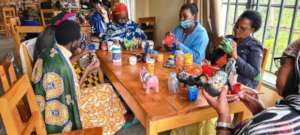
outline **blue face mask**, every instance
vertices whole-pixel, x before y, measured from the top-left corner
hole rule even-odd
[[[184,29],[190,28],[193,24],[194,22],[192,20],[188,19],[186,20],[184,20],[180,22],[181,27]]]

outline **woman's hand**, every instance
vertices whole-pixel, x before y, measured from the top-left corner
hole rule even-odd
[[[229,107],[226,95],[227,95],[227,89],[225,88],[223,88],[219,97],[216,98],[211,96],[204,90],[203,91],[204,96],[207,100],[207,101],[217,112],[219,116],[219,120],[217,121],[221,122],[225,122],[230,123],[231,121],[229,109]]]
[[[85,72],[89,73],[95,70],[98,70],[100,67],[100,63],[98,59],[99,58],[94,57],[93,58],[90,64],[86,67]]]
[[[234,41],[232,41],[232,55],[231,53],[233,59],[234,58],[236,61],[238,57],[237,48],[237,43]]]
[[[256,114],[260,112],[264,109],[264,105],[262,103],[259,99],[256,90],[253,89],[243,85],[241,86],[241,90],[238,94],[232,95],[228,95],[227,97],[229,102],[231,102],[242,101],[253,114]]]
[[[97,70],[100,68],[100,63],[98,59],[94,57],[92,61],[86,68],[84,71],[84,72],[79,81],[79,84],[81,87],[86,78],[92,71]]]

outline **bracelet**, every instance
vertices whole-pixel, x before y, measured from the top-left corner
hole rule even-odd
[[[230,123],[222,122],[218,122],[217,121],[216,126],[217,131],[219,129],[232,130],[234,128],[232,124]]]

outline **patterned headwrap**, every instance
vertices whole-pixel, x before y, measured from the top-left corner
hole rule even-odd
[[[296,41],[291,44],[287,47],[283,53],[284,55],[289,56],[296,58],[300,49],[300,39]]]
[[[57,26],[61,24],[63,22],[67,20],[73,21],[77,23],[80,23],[75,13],[69,12],[63,12],[61,13],[60,13],[51,20],[51,25]]]
[[[127,4],[121,3],[116,3],[114,6],[113,10],[113,14],[117,14],[122,12],[126,12],[124,13],[128,14],[128,9],[126,5]]]

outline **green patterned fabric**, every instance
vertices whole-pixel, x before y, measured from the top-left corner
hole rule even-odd
[[[72,71],[67,62],[67,59],[57,47],[44,51],[37,61],[34,67],[32,78],[34,91],[38,102],[40,106],[41,112],[45,122],[46,127],[48,134],[55,133],[59,133],[64,131],[68,131],[76,129],[82,129],[81,124],[79,112],[77,102],[75,83],[73,77]]]

